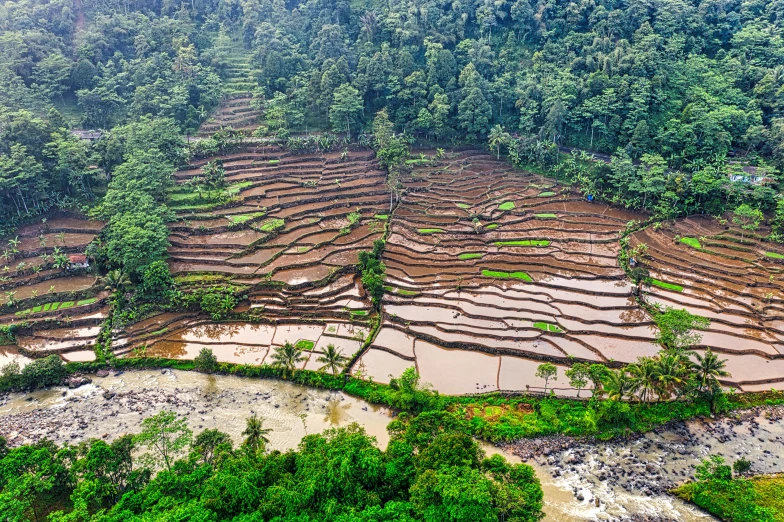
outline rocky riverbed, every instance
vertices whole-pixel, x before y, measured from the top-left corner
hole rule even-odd
[[[303,436],[357,421],[385,447],[388,439],[385,427],[391,419],[387,409],[374,407],[342,393],[298,386],[284,381],[252,379],[167,370],[157,371],[149,370],[117,373],[101,377],[91,376],[92,382],[75,388],[59,387],[23,394],[6,394],[0,397],[0,432],[12,446],[35,442],[47,437],[59,444],[75,443],[92,438],[113,439],[125,433],[138,433],[143,419],[165,409],[185,416],[190,427],[195,433],[208,428],[217,428],[231,435],[236,443],[240,442],[246,419],[254,413],[265,419],[265,427],[272,429],[270,448],[283,450],[296,447]]]
[[[109,441],[123,434],[139,432],[141,420],[166,408],[184,416],[194,432],[213,427],[229,433],[238,444],[247,417],[255,413],[265,419],[265,427],[272,428],[270,449],[293,449],[305,435],[356,421],[384,447],[389,439],[385,429],[392,416],[388,410],[373,406],[339,392],[308,388],[281,381],[207,375],[191,372],[148,370],[89,377],[91,382],[21,394],[0,395],[0,433],[14,446],[47,438],[63,445],[98,437]],[[650,433],[610,442],[554,437],[526,440],[501,448],[484,445],[489,453],[499,452],[512,460],[525,461],[535,467],[545,493],[546,522],[612,521],[662,522],[666,521],[705,522],[713,518],[668,494],[668,490],[690,478],[701,459],[711,454],[723,455],[730,464],[742,455],[752,461],[756,474],[784,471],[784,407],[752,409],[724,419],[674,423]]]
[[[722,455],[729,464],[742,457],[751,461],[753,473],[771,473],[784,471],[784,407],[766,407],[745,411],[715,420],[709,419],[673,423],[652,432],[610,442],[579,440],[562,437],[551,437],[521,441],[505,448],[537,468],[546,491],[550,488],[550,498],[561,496],[556,507],[558,515],[552,508],[549,513],[552,520],[638,520],[642,521],[711,520],[709,516],[671,496],[667,492],[674,487],[692,478],[696,466],[708,455]]]

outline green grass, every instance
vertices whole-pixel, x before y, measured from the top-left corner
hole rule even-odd
[[[536,216],[534,217],[541,219],[557,219],[558,215],[551,213],[539,213],[534,215]]]
[[[470,205],[463,203],[456,203],[456,205],[458,208],[465,209],[469,209],[470,207]]]
[[[58,302],[47,303],[19,311],[14,314],[17,316],[21,316],[32,313],[38,313],[44,311],[52,311],[61,310],[74,307],[75,306],[80,306],[93,303],[97,301],[97,297],[83,300],[76,303],[74,301]]]
[[[415,159],[410,159],[405,162],[408,165],[425,165],[429,163],[431,159],[427,158],[419,158]]]
[[[376,219],[383,220],[387,220],[389,219],[389,215],[387,214],[375,214],[374,217]]]
[[[784,476],[767,476],[757,477],[750,479],[753,485],[753,489],[758,496],[757,500],[757,504],[770,509],[775,513],[774,518],[777,522],[784,521]]]
[[[215,282],[226,280],[226,276],[217,274],[191,274],[187,275],[174,276],[175,283],[185,283],[183,284],[192,283]]]
[[[480,253],[463,253],[458,255],[459,260],[464,260],[477,259],[483,257],[484,254]]]
[[[285,223],[283,219],[276,218],[265,221],[260,227],[259,225],[258,229],[263,232],[270,232],[284,227]]]
[[[551,241],[545,240],[513,240],[511,241],[501,241],[495,242],[495,245],[500,246],[549,246]]]
[[[676,284],[668,283],[655,279],[651,279],[651,284],[658,287],[679,292],[683,292],[684,288],[681,286]]]
[[[491,223],[485,226],[485,228],[489,230],[491,230],[495,229],[499,227],[499,224],[495,223]]]
[[[404,289],[398,288],[397,293],[397,294],[405,296],[415,296],[419,294],[419,292]]]
[[[315,345],[314,341],[307,340],[305,339],[300,339],[302,340],[298,340],[295,344],[295,347],[301,350],[307,351],[311,351],[314,347]]]
[[[694,248],[702,248],[702,246],[698,239],[689,237],[681,237],[680,242],[685,244]]]
[[[272,165],[276,165],[280,163],[280,160],[278,159],[272,159],[268,161],[268,164]]]
[[[351,316],[367,316],[368,314],[368,312],[364,310],[354,310],[350,311],[350,313]]]
[[[533,327],[547,332],[547,331],[559,333],[563,333],[563,330],[556,325],[546,323],[542,322],[534,322]]]
[[[511,210],[515,208],[515,203],[512,201],[508,201],[499,205],[498,208],[499,210],[506,211]]]
[[[544,191],[539,194],[540,197],[551,197],[556,195],[556,193],[551,191]]]
[[[418,228],[418,233],[426,235],[431,234],[439,233],[443,233],[444,231],[443,229],[437,228],[420,228],[419,230]]]
[[[517,272],[512,272],[494,271],[483,269],[480,274],[486,277],[501,278],[509,279],[508,278],[518,279],[529,282],[532,282],[533,280],[527,273],[519,271]]]
[[[231,222],[237,224],[246,222],[252,219],[264,216],[264,212],[258,212],[249,214],[234,215],[226,216]]]
[[[784,255],[778,253],[772,252],[767,252],[766,251],[765,256],[775,259],[784,259]]]

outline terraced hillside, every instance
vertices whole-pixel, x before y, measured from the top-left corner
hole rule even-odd
[[[710,347],[728,361],[727,366],[732,376],[732,381],[747,391],[784,388],[784,303],[781,298],[784,287],[784,251],[779,247],[760,242],[756,236],[728,222],[722,224],[717,219],[705,216],[693,216],[659,230],[649,228],[634,234],[631,246],[643,243],[648,247],[645,261],[650,267],[654,283],[647,291],[647,300],[652,303],[686,309],[693,313],[710,318],[712,327],[702,335],[703,348]]]
[[[230,128],[248,133],[250,133],[258,127],[259,120],[261,113],[259,110],[252,107],[252,95],[248,94],[237,94],[235,95],[226,95],[219,105],[206,121],[200,126],[197,136],[201,137],[205,137],[225,128]]]
[[[82,268],[77,268],[70,262],[69,257],[83,255],[87,244],[92,241],[101,228],[103,223],[64,216],[50,218],[40,223],[21,227],[3,248],[0,264],[0,306],[0,325],[23,325],[17,335],[17,347],[0,347],[0,363],[23,356],[41,356],[57,352],[67,360],[90,360],[95,356],[90,348],[94,342],[106,310],[104,299],[106,295],[99,290],[95,277]]]
[[[206,327],[204,318],[170,316],[155,318],[119,333],[116,345],[130,347],[146,344],[148,354],[183,356],[197,352],[206,342],[214,345],[219,359],[262,362],[269,348],[291,341],[317,353],[331,343],[348,355],[358,351],[369,330],[364,326],[370,312],[370,303],[354,270],[359,250],[369,250],[384,232],[384,221],[375,217],[387,208],[388,195],[384,172],[379,169],[371,151],[352,152],[344,159],[340,153],[295,155],[275,147],[262,147],[223,157],[229,192],[235,195],[229,204],[194,195],[187,181],[200,174],[205,159],[176,174],[180,187],[173,192],[173,204],[180,220],[171,226],[170,268],[180,282],[230,284],[244,289],[249,297],[249,311],[271,325],[265,326]],[[209,336],[211,331],[220,331],[216,338]],[[242,340],[235,338],[236,327]]]
[[[391,233],[384,259],[388,269],[384,324],[371,349],[361,359],[362,370],[379,381],[415,362],[424,379],[445,392],[462,392],[523,389],[544,384],[533,375],[543,359],[564,363],[573,357],[580,360],[629,362],[658,351],[651,322],[631,297],[631,288],[617,262],[619,232],[628,221],[642,216],[589,202],[551,180],[517,171],[483,152],[467,151],[441,162],[415,168],[411,176],[403,180],[405,195],[391,218]]]

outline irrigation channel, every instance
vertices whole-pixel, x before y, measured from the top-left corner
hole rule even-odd
[[[270,449],[284,450],[296,447],[303,435],[357,422],[384,447],[389,440],[385,428],[392,415],[389,410],[366,403],[339,392],[309,388],[277,380],[264,380],[167,370],[148,370],[117,373],[104,377],[92,376],[93,383],[75,389],[55,388],[24,394],[8,394],[0,397],[0,430],[14,446],[46,437],[59,443],[76,443],[91,438],[110,440],[123,434],[138,432],[141,420],[165,408],[185,416],[194,432],[215,427],[228,433],[239,444],[246,418],[255,412],[265,419],[265,426],[271,428]],[[501,448],[484,444],[487,453],[500,453],[514,462],[523,459],[535,468],[544,488],[547,521],[572,522],[591,520],[658,520],[705,521],[714,519],[666,493],[669,488],[690,476],[699,459],[711,452],[733,459],[742,454],[751,459],[757,472],[783,471],[781,459],[784,436],[783,409],[746,411],[741,417],[707,423],[700,421],[681,423],[631,440],[597,443],[582,443],[560,438],[531,440]]]

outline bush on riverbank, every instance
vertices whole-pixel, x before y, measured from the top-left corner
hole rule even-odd
[[[704,461],[696,470],[696,480],[683,485],[673,491],[678,497],[695,504],[721,519],[730,522],[778,522],[784,520],[784,476],[759,477],[747,478],[740,476],[733,476],[733,469],[724,463],[724,459],[718,455]]]

